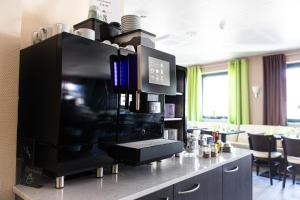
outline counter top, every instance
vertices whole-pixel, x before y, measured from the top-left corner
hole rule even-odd
[[[109,200],[129,200],[136,199],[177,183],[208,171],[251,154],[250,150],[240,149],[233,149],[231,153],[221,153],[217,158],[207,159],[201,158],[194,154],[191,155],[184,152],[180,157],[174,157],[162,160],[161,162],[156,162],[151,164],[138,166],[119,166],[119,174],[115,175],[106,173],[102,179],[98,179],[91,176],[82,177],[71,180],[65,180],[65,189],[54,189],[54,179],[39,189],[16,184],[13,189],[14,193],[25,200]]]

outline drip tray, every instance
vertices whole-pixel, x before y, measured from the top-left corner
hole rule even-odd
[[[175,154],[182,152],[183,148],[183,142],[179,141],[163,139],[154,139],[150,140],[146,140],[126,143],[118,144],[114,145],[112,153],[114,158],[120,162],[123,162],[128,164],[135,165],[143,164],[151,162],[170,157]]]

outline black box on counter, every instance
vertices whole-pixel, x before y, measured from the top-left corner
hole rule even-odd
[[[182,141],[169,140],[165,139],[153,139],[149,140],[145,140],[125,143],[123,143],[114,145],[112,153],[115,155],[113,155],[119,162],[123,162],[130,165],[138,165],[152,162],[167,158],[172,156],[175,154],[182,152],[184,146]]]
[[[113,22],[109,24],[103,21],[93,18],[89,18],[89,19],[74,25],[74,29],[87,28],[91,29],[95,31],[95,39],[99,41],[109,40],[109,41],[113,42],[114,39],[113,38],[121,34],[122,33],[121,28],[116,25],[118,23],[114,22]]]

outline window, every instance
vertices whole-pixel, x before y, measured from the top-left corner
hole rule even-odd
[[[287,91],[287,114],[288,122],[300,122],[300,94],[299,90],[300,82],[300,63],[297,63],[293,64],[288,64],[287,71],[286,69]]]
[[[223,72],[219,73],[207,74],[202,76],[203,97],[203,118],[206,119],[227,119],[228,113],[228,106],[229,104],[228,99],[229,83],[228,76],[227,72]]]

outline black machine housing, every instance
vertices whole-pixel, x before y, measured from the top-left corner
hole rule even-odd
[[[137,58],[136,53],[125,50],[119,50],[115,47],[68,33],[61,33],[37,44],[21,50],[20,59],[19,104],[18,131],[18,145],[17,149],[18,157],[23,160],[24,164],[42,168],[46,173],[56,177],[72,174],[112,164],[120,160],[115,145],[121,143],[154,139],[163,137],[164,117],[163,111],[164,105],[164,94],[158,94],[157,98],[161,106],[161,113],[149,113],[147,107],[147,98],[148,94],[130,89],[129,85],[122,87],[121,67],[122,59],[126,66],[136,66]],[[175,149],[167,155],[158,156],[158,159],[180,152],[183,144],[179,141]],[[133,85],[137,83],[137,77],[133,78],[135,73],[128,71],[133,77],[129,78]],[[140,98],[140,109],[136,109],[136,96]],[[130,163],[139,164],[138,160]],[[144,157],[143,164],[148,160]]]

